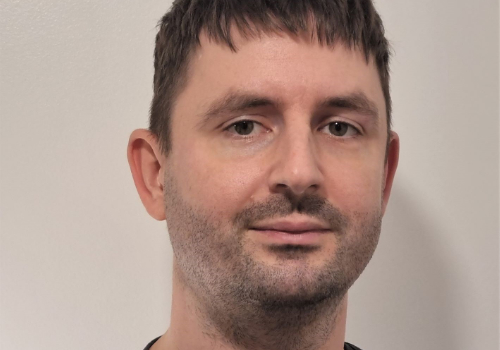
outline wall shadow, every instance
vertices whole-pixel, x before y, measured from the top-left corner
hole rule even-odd
[[[460,305],[454,305],[452,281],[457,278],[451,261],[447,261],[444,252],[447,248],[438,239],[443,228],[432,218],[435,213],[431,213],[421,206],[425,199],[417,198],[410,191],[395,184],[387,212],[384,218],[382,232],[378,248],[372,260],[365,271],[349,292],[349,307],[346,339],[363,348],[374,350],[399,349],[411,350],[432,349],[462,349],[459,343],[460,336],[454,318]]]

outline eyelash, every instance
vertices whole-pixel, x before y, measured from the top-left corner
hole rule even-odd
[[[235,137],[246,140],[251,139],[255,136],[252,135],[240,135],[236,133],[230,131],[230,129],[241,123],[247,122],[265,128],[262,124],[254,120],[248,119],[244,119],[234,122],[223,129],[224,131],[231,134]],[[353,138],[362,134],[358,127],[355,126],[350,123],[340,120],[336,120],[328,123],[319,128],[318,130],[321,130],[327,127],[333,123],[339,123],[344,124],[351,128],[355,130],[356,135],[345,137],[341,136],[337,136],[330,133],[328,136],[344,141],[348,138]]]
[[[330,133],[328,133],[328,136],[333,137],[342,141],[344,141],[347,139],[356,137],[361,135],[362,134],[359,128],[348,122],[341,120],[333,120],[335,121],[331,121],[328,123],[319,128],[319,130],[321,130],[329,126],[334,123],[338,123],[346,125],[349,129],[349,127],[353,129],[355,133],[355,135],[349,136],[337,136]]]
[[[254,124],[254,128],[256,124],[260,127],[265,128],[262,124],[254,120],[248,119],[244,119],[234,122],[223,129],[224,131],[228,133],[232,136],[239,139],[247,140],[251,139],[255,137],[254,135],[240,135],[235,132],[231,132],[230,129],[235,127],[237,125],[245,122]]]

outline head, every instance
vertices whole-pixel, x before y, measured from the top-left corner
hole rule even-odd
[[[235,325],[249,329],[265,320],[279,320],[279,323],[265,325],[267,330],[290,328],[288,334],[301,336],[299,324],[312,320],[329,305],[337,305],[366,266],[376,247],[398,160],[399,139],[390,128],[390,105],[388,63],[389,53],[381,22],[370,1],[238,1],[234,0],[190,1],[175,1],[173,8],[162,20],[156,43],[154,89],[150,130],[137,130],[131,136],[128,155],[136,185],[145,207],[154,218],[167,221],[175,258],[176,279],[198,299],[200,308],[214,327],[235,341],[244,342],[243,332],[235,332]],[[274,338],[282,346],[285,339]]]
[[[177,97],[187,82],[189,65],[192,57],[200,46],[200,35],[204,34],[209,39],[227,47],[233,52],[237,51],[232,34],[235,29],[247,39],[263,34],[277,34],[285,32],[294,35],[305,34],[310,35],[321,44],[331,47],[340,42],[349,48],[362,51],[367,61],[372,57],[376,66],[385,100],[388,135],[391,127],[391,101],[389,85],[389,64],[390,54],[389,43],[385,37],[382,21],[370,0],[338,1],[279,0],[275,1],[234,1],[174,1],[172,8],[161,20],[156,38],[155,56],[154,95],[151,106],[150,121],[150,130],[158,139],[164,153],[168,153],[171,147],[171,124],[172,110]]]

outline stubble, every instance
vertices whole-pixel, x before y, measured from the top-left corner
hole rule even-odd
[[[199,205],[190,204],[182,197],[177,182],[168,172],[165,176],[165,204],[168,227],[176,263],[176,275],[196,298],[198,314],[207,333],[240,349],[268,349],[297,350],[316,349],[327,340],[334,327],[339,306],[349,288],[359,276],[373,255],[380,233],[382,216],[379,207],[369,213],[343,213],[318,195],[312,194],[296,197],[290,192],[271,195],[265,202],[257,203],[245,208],[234,216],[230,222],[222,222],[216,210],[208,212]],[[257,261],[248,248],[245,233],[256,221],[289,215],[295,212],[313,216],[329,224],[335,234],[336,242],[335,253],[319,268],[313,268],[306,262],[289,266],[286,262],[303,259],[305,255],[314,253],[301,246],[278,246],[273,248],[281,263],[273,266]],[[283,287],[293,282],[293,293]]]

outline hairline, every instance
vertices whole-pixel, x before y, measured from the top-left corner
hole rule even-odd
[[[243,24],[233,19],[228,31],[223,36],[221,33],[211,32],[206,24],[201,27],[198,33],[194,36],[195,40],[191,44],[188,50],[185,60],[180,67],[178,74],[178,78],[175,82],[170,96],[169,95],[170,102],[167,109],[168,114],[167,119],[170,124],[170,134],[168,137],[168,143],[166,146],[159,135],[155,135],[160,138],[160,147],[163,153],[167,155],[173,146],[172,143],[171,131],[172,120],[179,96],[184,90],[189,82],[193,57],[202,45],[200,38],[204,35],[211,42],[228,47],[233,53],[237,53],[239,48],[234,43],[234,36],[235,30],[245,41],[255,40],[264,35],[272,36],[275,35],[279,36],[286,35],[292,38],[301,38],[304,34],[309,34],[309,40],[333,49],[335,46],[340,44],[351,50],[357,50],[363,54],[367,63],[372,59],[377,72],[378,77],[382,92],[384,96],[385,113],[387,128],[387,139],[386,156],[390,139],[391,123],[392,119],[391,117],[390,94],[388,102],[384,89],[382,74],[379,68],[375,54],[369,50],[365,48],[361,42],[351,42],[340,37],[337,38],[333,41],[329,41],[321,35],[321,33],[315,25],[316,21],[313,14],[309,14],[307,24],[305,28],[299,28],[296,33],[292,31],[280,24],[279,20],[272,22],[272,25],[259,24],[254,21],[247,21]]]

